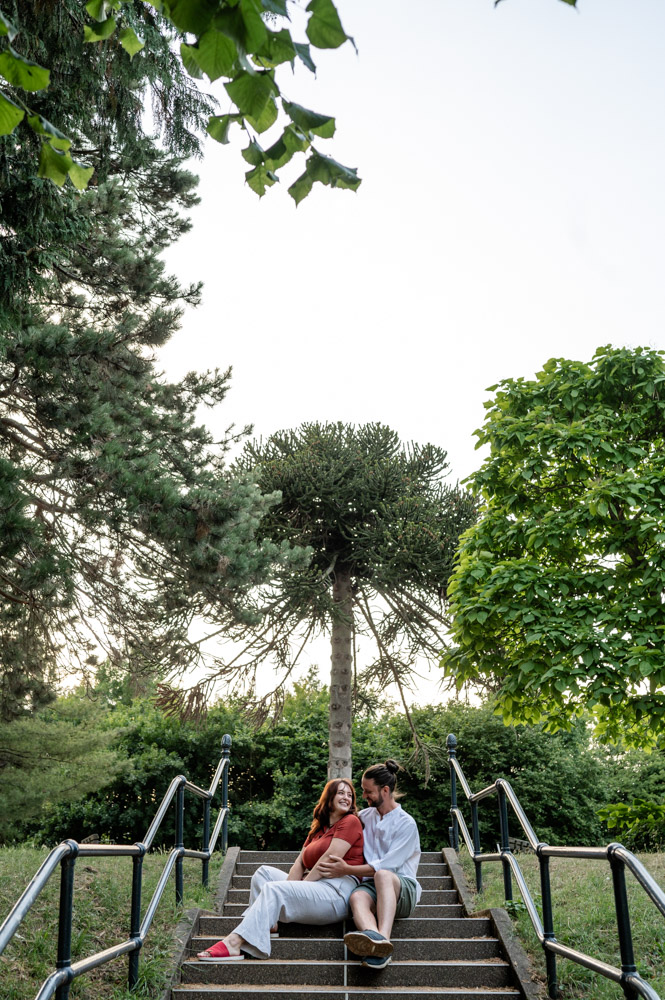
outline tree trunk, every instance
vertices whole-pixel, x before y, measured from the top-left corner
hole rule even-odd
[[[352,597],[350,572],[338,569],[333,586],[333,600],[337,608],[332,622],[331,657],[330,703],[329,712],[329,750],[328,779],[340,777],[351,778],[352,672]]]

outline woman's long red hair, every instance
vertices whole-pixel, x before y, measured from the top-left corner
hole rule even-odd
[[[327,782],[313,811],[313,820],[305,843],[305,847],[316,834],[329,824],[334,799],[341,784],[345,784],[350,789],[352,801],[352,806],[346,815],[358,815],[355,789],[351,781],[345,778],[337,778]]]

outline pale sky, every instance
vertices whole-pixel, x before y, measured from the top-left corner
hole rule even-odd
[[[482,422],[486,387],[505,377],[532,376],[551,355],[589,360],[597,346],[608,343],[665,347],[662,245],[665,216],[665,146],[662,117],[665,104],[665,4],[660,0],[579,0],[577,9],[556,0],[470,0],[339,0],[342,23],[360,50],[313,51],[319,74],[282,72],[282,91],[289,99],[337,117],[337,136],[317,143],[319,150],[359,170],[363,182],[356,194],[317,186],[297,210],[286,190],[302,168],[302,160],[260,201],[245,184],[240,142],[224,147],[209,139],[198,171],[202,202],[194,214],[194,228],[167,257],[182,280],[204,280],[204,304],[186,315],[182,330],[160,354],[165,371],[174,380],[189,370],[233,366],[233,385],[225,403],[205,420],[216,429],[253,422],[257,436],[312,420],[388,423],[406,440],[430,441],[448,450],[453,480],[467,476],[481,462],[471,434]],[[229,103],[219,82],[210,87],[225,113]],[[329,653],[312,656],[327,671]]]

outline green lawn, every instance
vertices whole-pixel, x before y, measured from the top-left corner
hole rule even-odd
[[[619,968],[620,963],[611,874],[606,861],[552,859],[550,863],[555,935],[561,942]],[[639,972],[665,1000],[665,920],[628,871],[626,877],[636,960]],[[566,1000],[623,1000],[623,993],[617,985],[567,960],[557,959],[560,996]],[[518,890],[514,886],[515,905],[509,909],[538,977],[545,981],[544,955],[521,903]],[[483,866],[483,892],[477,898],[477,909],[504,905],[503,878],[500,864],[490,863]],[[540,905],[540,885],[537,859],[532,854],[519,854],[518,859],[533,897]],[[640,859],[659,884],[665,888],[665,854],[640,855]],[[462,849],[460,857],[470,884],[475,887],[474,867],[466,851]]]
[[[83,858],[76,861],[72,946],[73,960],[81,959],[128,938],[132,863],[130,858]],[[174,930],[180,914],[174,903],[175,890],[172,874],[140,956],[140,981],[138,989],[129,994],[126,985],[128,958],[124,956],[73,982],[70,995],[73,1000],[126,1000],[130,997],[158,997],[170,972]],[[0,959],[0,978],[3,1000],[32,1000],[42,982],[55,969],[59,875],[56,871]],[[48,854],[47,850],[19,847],[0,849],[0,924]],[[219,854],[210,862],[210,888],[205,891],[201,885],[201,863],[187,858],[184,862],[185,883],[184,908],[196,906],[211,908],[222,858]],[[151,854],[144,861],[143,911],[147,906],[167,858],[167,854]]]

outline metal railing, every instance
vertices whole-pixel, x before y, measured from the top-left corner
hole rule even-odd
[[[70,985],[75,978],[125,954],[129,955],[128,985],[131,990],[138,982],[139,954],[170,876],[175,867],[176,905],[181,905],[183,898],[183,858],[194,858],[202,861],[202,883],[207,887],[209,862],[221,831],[222,851],[226,853],[228,842],[228,780],[231,738],[227,733],[222,740],[222,755],[208,790],[202,789],[181,774],[173,779],[142,841],[131,845],[109,844],[83,844],[69,839],[52,850],[0,928],[0,955],[4,950],[59,864],[61,869],[56,970],[46,978],[34,1000],[48,1000],[55,992],[56,1000],[68,1000]],[[133,864],[129,939],[75,963],[71,961],[72,919],[75,862],[78,857],[119,857],[131,857]],[[142,921],[141,907],[143,860],[150,848],[171,804],[175,798],[175,841]],[[186,849],[183,842],[185,790],[204,801],[202,850]],[[212,835],[210,834],[211,802],[221,781],[221,804]]]
[[[652,1000],[660,1000],[659,994],[639,975],[635,961],[624,869],[629,869],[661,914],[665,917],[665,893],[637,858],[620,843],[612,843],[604,847],[553,847],[538,839],[510,783],[504,779],[497,779],[492,785],[472,794],[456,755],[457,739],[450,733],[446,742],[449,757],[451,794],[451,825],[449,832],[451,846],[458,851],[460,830],[475,867],[477,890],[482,891],[482,862],[501,862],[503,869],[505,900],[513,900],[512,878],[514,877],[534,930],[545,952],[548,993],[551,998],[558,997],[556,955],[561,956],[585,967],[619,984],[627,998],[634,1000],[639,996]],[[607,860],[612,874],[621,965],[619,969],[557,941],[554,932],[549,863],[550,858]],[[516,858],[510,849],[508,802],[539,862],[542,910],[542,921]],[[495,853],[481,853],[478,814],[478,803],[495,794],[498,800],[500,842]],[[470,834],[457,800],[457,784],[458,780],[471,808],[472,833]]]

